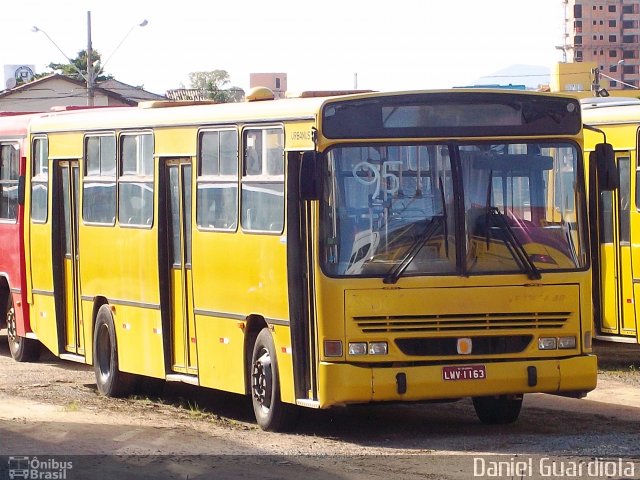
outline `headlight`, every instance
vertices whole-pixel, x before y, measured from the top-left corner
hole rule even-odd
[[[557,339],[554,337],[540,337],[538,340],[538,346],[539,350],[552,350],[557,349]]]
[[[371,342],[369,345],[369,354],[374,355],[386,355],[388,352],[388,346],[387,342]]]
[[[365,342],[350,342],[348,346],[348,351],[349,355],[366,355],[367,353],[367,343]]]
[[[569,336],[565,337],[559,337],[558,340],[558,348],[561,349],[575,349],[577,344],[575,336]]]

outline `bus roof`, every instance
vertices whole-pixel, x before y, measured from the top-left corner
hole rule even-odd
[[[141,105],[137,107],[119,107],[77,110],[42,114],[32,119],[31,128],[33,133],[44,133],[52,131],[76,131],[97,130],[107,128],[146,128],[167,126],[219,124],[238,122],[271,122],[300,119],[315,120],[325,103],[359,99],[373,99],[377,97],[406,96],[419,94],[446,93],[453,95],[461,95],[471,91],[476,96],[484,90],[478,89],[456,89],[454,90],[432,90],[393,92],[366,92],[341,95],[337,92],[324,92],[339,94],[335,96],[309,96],[294,98],[235,103],[215,104],[183,105],[172,106],[166,103]],[[494,95],[518,95],[559,96],[539,92],[501,91],[493,89],[485,91]],[[573,98],[566,95],[567,100]]]
[[[314,119],[325,98],[307,98],[305,99],[285,99],[269,101],[215,104],[175,105],[164,103],[143,104],[137,107],[119,107],[56,113],[36,119],[32,123],[32,133],[44,133],[50,131],[63,131],[94,130],[106,128],[146,128],[168,126],[215,124],[248,121],[259,121],[264,122],[302,118]]]
[[[0,137],[21,136],[26,136],[28,131],[28,126],[33,119],[42,115],[42,113],[25,113],[13,112],[6,114],[9,112],[2,112],[0,115]]]
[[[581,105],[584,123],[589,124],[615,124],[640,123],[640,99],[636,98],[616,97],[607,97],[605,98],[589,98],[581,100]]]

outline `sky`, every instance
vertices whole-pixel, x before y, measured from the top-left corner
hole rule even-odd
[[[230,75],[230,85],[248,90],[250,72],[286,72],[289,91],[344,89],[400,90],[442,88],[482,83],[521,83],[522,78],[487,77],[508,67],[520,64],[539,66],[543,74],[560,60],[564,17],[563,0],[322,0],[313,2],[302,0],[183,0],[176,3],[153,0],[64,0],[22,0],[3,3],[0,36],[0,65],[34,65],[37,73],[49,72],[48,63],[68,63],[63,55],[42,32],[32,32],[33,25],[43,30],[68,58],[73,58],[88,45],[87,12],[91,11],[91,36],[93,48],[101,54],[105,71],[121,81],[162,95],[169,89],[190,87],[189,72],[224,70]],[[136,26],[144,20],[149,21],[145,27]]]

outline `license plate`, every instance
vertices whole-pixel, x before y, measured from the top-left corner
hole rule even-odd
[[[464,366],[448,366],[442,367],[442,378],[446,381],[469,380],[479,380],[486,379],[486,369],[484,365],[468,365]]]

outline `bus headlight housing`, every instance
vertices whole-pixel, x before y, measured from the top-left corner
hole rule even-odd
[[[539,337],[538,342],[538,346],[539,350],[571,349],[575,349],[577,346],[577,340],[576,336],[565,336],[561,337]]]
[[[558,340],[558,349],[575,349],[577,344],[576,337],[574,336],[568,336],[564,337],[559,337]]]
[[[350,342],[348,345],[348,351],[349,355],[366,355],[367,353],[367,343],[365,342]]]
[[[351,355],[388,355],[388,343],[383,341],[380,342],[349,342],[348,347],[348,354]]]
[[[374,355],[384,355],[388,354],[388,346],[387,342],[371,342],[369,345],[369,354]]]
[[[538,340],[538,346],[539,350],[553,350],[557,349],[557,339],[554,337],[540,337]]]

